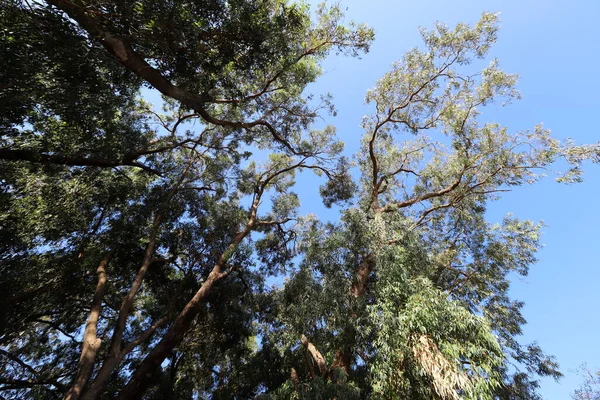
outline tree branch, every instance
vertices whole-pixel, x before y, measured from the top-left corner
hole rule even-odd
[[[422,201],[424,201],[436,197],[440,197],[451,192],[459,186],[462,180],[462,172],[457,180],[447,187],[438,191],[426,193],[426,194],[419,196],[400,202],[390,203],[374,211],[379,213],[396,211],[396,210],[410,206]]]
[[[159,327],[163,325],[168,321],[168,317],[165,316],[149,327],[145,331],[140,334],[140,336],[127,345],[121,352],[121,358],[122,358],[129,353],[136,347],[143,342],[150,338]]]
[[[95,158],[79,156],[68,156],[57,154],[51,154],[29,150],[19,149],[0,149],[0,159],[14,161],[26,161],[35,163],[74,166],[111,167],[126,166],[136,167],[155,175],[162,175],[159,171],[138,162],[132,159],[110,160],[99,158]]]
[[[107,253],[100,263],[97,269],[98,282],[96,288],[93,298],[88,319],[83,337],[83,344],[76,377],[64,400],[77,400],[80,396],[91,375],[98,351],[100,347],[101,341],[97,336],[97,325],[101,311],[101,307],[105,292],[107,279],[106,272],[106,268],[113,254],[113,251]]]
[[[100,23],[88,13],[86,9],[68,0],[48,0],[48,2],[64,12],[104,46],[107,51],[114,56],[122,65],[163,94],[180,102],[184,105],[192,109],[207,122],[214,125],[239,129],[251,129],[257,126],[261,126],[267,129],[274,139],[296,155],[300,154],[293,147],[271,124],[262,118],[249,122],[222,120],[210,114],[204,105],[213,99],[207,94],[193,94],[173,84],[158,70],[152,67],[140,54],[135,51],[127,38],[115,36]]]
[[[306,350],[310,353],[312,357],[315,361],[319,369],[321,376],[324,381],[327,381],[328,377],[328,368],[325,359],[315,346],[311,343],[305,335],[302,334],[301,341]]]

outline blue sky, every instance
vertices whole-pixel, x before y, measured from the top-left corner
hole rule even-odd
[[[332,92],[338,112],[337,117],[325,120],[337,127],[339,136],[347,143],[350,152],[357,149],[361,137],[360,120],[369,110],[364,104],[364,94],[407,49],[421,45],[418,26],[432,27],[436,20],[451,25],[460,22],[476,22],[482,11],[500,11],[502,20],[498,43],[490,52],[507,72],[518,73],[521,78],[518,87],[523,96],[522,100],[500,110],[493,110],[490,122],[500,122],[517,131],[531,128],[540,121],[558,138],[572,138],[579,143],[592,143],[600,140],[596,117],[600,111],[600,27],[597,18],[600,13],[600,1],[527,1],[425,0],[414,1],[370,0],[344,0],[347,19],[367,23],[376,30],[376,38],[370,52],[360,60],[337,57],[329,58],[325,64],[325,75],[310,89],[316,93]],[[539,253],[539,262],[532,268],[528,277],[515,280],[511,293],[526,303],[524,314],[528,321],[522,338],[523,342],[537,341],[545,351],[556,356],[565,376],[559,383],[549,380],[543,380],[540,392],[544,399],[567,399],[582,380],[574,370],[585,361],[593,368],[600,368],[600,321],[598,310],[600,303],[600,242],[598,232],[600,224],[600,211],[597,206],[600,192],[600,165],[587,164],[584,183],[569,186],[555,182],[549,178],[533,186],[519,188],[492,205],[489,214],[490,221],[500,221],[503,215],[510,212],[523,219],[543,220],[546,225],[542,242],[547,246]],[[304,210],[314,212],[316,201],[302,204]],[[311,191],[302,178],[301,192]],[[321,208],[318,213],[327,219],[326,211]]]

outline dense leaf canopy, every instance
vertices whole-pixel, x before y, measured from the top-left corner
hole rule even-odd
[[[539,247],[540,224],[507,216],[502,224],[492,225],[485,220],[486,205],[511,188],[536,182],[557,158],[565,158],[571,167],[559,180],[579,182],[583,160],[600,161],[600,148],[558,142],[541,125],[520,133],[481,118],[482,108],[518,99],[516,76],[503,72],[495,59],[479,70],[497,36],[498,16],[485,12],[477,24],[422,30],[424,45],[407,52],[365,97],[371,114],[364,117],[362,147],[350,158],[332,126],[314,129],[316,118],[334,110],[328,95],[313,97],[305,88],[321,74],[320,63],[331,52],[355,57],[367,51],[374,35],[369,27],[344,22],[339,7],[310,7],[281,0],[137,1],[99,0],[6,0],[0,7],[0,58],[5,61],[0,68],[0,398],[15,399],[121,399],[262,398],[535,399],[539,376],[559,377],[558,364],[535,344],[520,343],[522,303],[507,296],[512,274],[526,275]],[[293,191],[299,171],[314,172],[325,206],[339,208],[339,221],[321,221],[298,212],[301,197]],[[151,90],[164,95],[159,105],[141,98]]]

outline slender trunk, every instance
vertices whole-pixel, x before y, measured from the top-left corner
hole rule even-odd
[[[253,203],[251,217],[245,228],[236,235],[228,247],[221,255],[204,283],[184,308],[160,341],[150,352],[134,372],[130,380],[120,393],[118,399],[137,399],[141,398],[151,383],[153,375],[163,362],[181,342],[185,334],[189,329],[194,319],[197,315],[206,299],[217,282],[229,274],[225,269],[225,264],[237,247],[253,228],[256,218],[256,211],[261,197],[257,197]]]
[[[215,266],[205,282],[179,315],[161,340],[150,352],[133,374],[128,384],[124,387],[117,399],[138,399],[142,397],[147,388],[152,383],[152,378],[155,372],[178,344],[180,344],[185,334],[190,327],[194,319],[200,310],[200,306],[202,305],[217,281],[221,279],[222,275],[219,267]]]
[[[156,215],[149,242],[146,248],[143,262],[129,291],[125,297],[121,305],[118,318],[113,333],[110,346],[106,357],[95,379],[83,396],[83,400],[96,400],[105,390],[111,375],[115,369],[120,363],[123,356],[122,347],[122,340],[126,325],[127,319],[133,307],[134,299],[142,284],[145,276],[152,262],[152,257],[156,244],[158,230],[162,220],[161,214]]]
[[[76,376],[71,387],[66,395],[65,400],[78,400],[92,373],[97,354],[101,341],[97,336],[97,325],[101,310],[101,306],[106,288],[107,277],[106,276],[106,268],[113,253],[109,251],[102,260],[97,269],[98,280],[85,330],[83,337],[83,344],[77,372]]]

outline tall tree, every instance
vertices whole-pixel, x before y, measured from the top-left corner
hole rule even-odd
[[[344,210],[339,224],[313,224],[304,232],[303,249],[304,257],[299,271],[281,291],[279,314],[264,328],[267,337],[276,321],[284,321],[271,340],[287,349],[303,335],[305,347],[319,367],[322,384],[334,394],[342,382],[351,384],[357,397],[366,393],[381,398],[535,398],[535,375],[560,377],[557,364],[534,344],[522,345],[515,339],[525,321],[520,312],[523,303],[508,298],[509,277],[514,271],[525,276],[539,246],[539,224],[507,216],[502,225],[491,225],[484,219],[487,204],[512,187],[535,182],[557,157],[567,156],[574,167],[558,179],[569,182],[580,180],[578,165],[583,157],[597,158],[598,147],[571,147],[562,145],[539,126],[530,131],[513,134],[498,124],[478,122],[482,107],[495,102],[509,102],[519,97],[514,88],[517,78],[500,70],[496,59],[478,73],[468,67],[474,59],[485,57],[497,34],[497,16],[486,13],[473,28],[462,24],[453,29],[438,25],[433,31],[422,31],[426,49],[412,49],[367,93],[367,102],[373,104],[374,112],[362,120],[365,133],[357,161],[362,171],[356,206]],[[304,390],[288,385],[289,391],[315,390],[312,381]]]
[[[205,360],[205,375],[232,353],[238,358],[247,353],[253,312],[237,303],[261,291],[265,275],[252,270],[254,245],[248,243],[251,232],[274,232],[286,240],[292,239],[283,227],[294,220],[295,196],[287,191],[297,170],[310,169],[335,177],[346,172],[335,168],[335,157],[343,150],[330,129],[320,132],[306,130],[322,108],[330,107],[327,98],[315,106],[302,92],[319,74],[318,62],[333,48],[354,55],[366,49],[373,33],[363,26],[346,28],[338,24],[342,16],[337,8],[319,9],[313,21],[307,7],[279,1],[145,2],[35,2],[10,1],[2,3],[3,57],[12,61],[2,72],[2,193],[2,287],[6,293],[2,329],[2,385],[16,397],[58,395],[90,399],[118,391],[123,398],[143,396],[163,362],[170,359],[172,395],[202,386],[190,376],[180,390],[177,370],[185,370],[195,355]],[[187,331],[205,322],[206,351],[176,352]],[[161,114],[138,98],[142,82],[167,95]],[[256,148],[273,152],[265,162],[247,164],[247,159]],[[272,207],[259,207],[265,196],[273,196]]]
[[[304,91],[320,74],[319,62],[333,50],[354,56],[368,50],[373,31],[362,25],[341,26],[342,14],[337,7],[320,6],[312,16],[308,7],[280,0],[188,1],[90,1],[48,0],[44,2],[8,1],[1,6],[1,55],[13,62],[0,69],[0,171],[0,249],[0,285],[4,293],[0,329],[0,390],[10,398],[250,398],[264,395],[276,398],[535,398],[536,376],[560,376],[556,363],[536,346],[517,342],[522,324],[521,303],[507,297],[510,272],[526,274],[539,246],[539,224],[507,217],[502,225],[490,225],[484,218],[487,203],[514,186],[535,182],[553,161],[564,156],[573,166],[561,180],[578,181],[583,159],[599,160],[599,147],[562,144],[541,127],[514,135],[500,125],[480,122],[480,109],[490,103],[517,99],[516,77],[501,71],[496,60],[477,74],[468,67],[472,60],[485,57],[497,34],[497,16],[485,13],[477,24],[423,31],[425,50],[411,50],[366,96],[374,112],[363,120],[364,144],[354,161],[347,158],[332,126],[318,131],[310,127],[322,111],[334,111],[327,95],[318,101]],[[307,169],[324,178],[321,193],[326,206],[343,205],[341,221],[325,223],[298,214],[299,196],[293,192],[296,173]],[[158,90],[164,97],[160,106],[139,99],[143,86]],[[286,276],[281,288],[268,288],[267,280]]]

